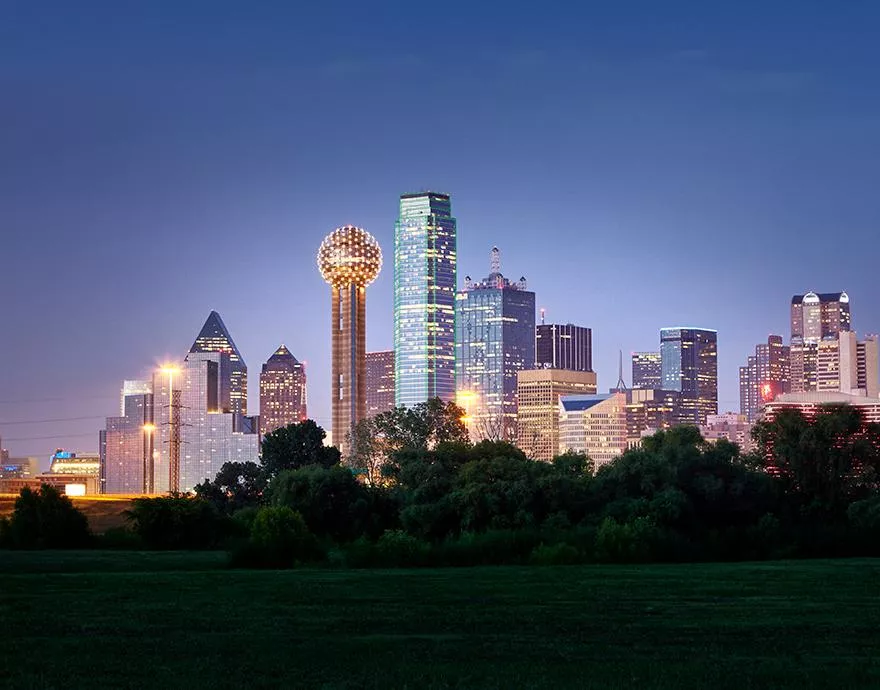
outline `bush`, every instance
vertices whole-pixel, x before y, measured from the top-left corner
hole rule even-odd
[[[134,534],[140,538],[147,549],[160,550],[200,550],[222,548],[231,534],[231,520],[220,512],[215,505],[205,500],[181,495],[172,495],[166,497],[134,499],[131,510],[125,512]]]
[[[384,533],[377,542],[375,550],[376,556],[376,564],[380,567],[416,567],[425,565],[429,550],[429,545],[401,530],[392,530]]]
[[[550,545],[541,544],[532,551],[529,560],[530,564],[535,565],[571,565],[583,562],[583,558],[580,552],[574,547],[566,543],[558,543]]]
[[[597,560],[605,562],[620,563],[647,562],[654,556],[655,548],[658,538],[658,531],[653,521],[648,518],[636,518],[626,523],[620,523],[609,517],[603,520],[596,535],[595,552]]]
[[[140,550],[144,548],[144,544],[141,538],[129,528],[125,527],[115,527],[107,529],[104,533],[96,537],[96,547],[100,549],[131,550]]]
[[[434,547],[431,560],[434,565],[462,566],[526,564],[532,552],[542,541],[541,534],[534,530],[492,530],[482,533],[467,532],[456,538],[450,538]]]
[[[54,487],[43,485],[37,492],[25,487],[16,500],[13,514],[2,528],[3,540],[10,548],[21,549],[66,549],[83,548],[90,545],[91,539],[87,518],[75,507],[68,497],[62,494]]]
[[[231,555],[231,565],[241,567],[288,568],[306,562],[320,560],[322,554],[316,539],[309,531],[301,515],[287,507],[262,507],[253,519],[249,540],[234,550]]]

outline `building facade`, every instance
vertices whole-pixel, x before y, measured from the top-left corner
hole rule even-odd
[[[638,445],[643,436],[673,427],[679,423],[681,415],[681,394],[677,391],[670,391],[659,389],[635,388],[626,392],[627,398],[627,429],[628,445],[632,447]]]
[[[457,280],[457,221],[451,214],[450,195],[431,192],[404,194],[400,197],[399,216],[395,225],[394,294],[395,404],[410,407],[436,396],[447,402],[455,400],[456,386],[455,359],[455,307]]]
[[[846,292],[828,293],[809,292],[802,295],[793,296],[790,307],[791,314],[790,321],[791,330],[790,349],[790,382],[789,391],[794,392],[807,392],[819,390],[820,346],[821,341],[838,341],[838,334],[851,331],[851,309],[850,300]],[[827,368],[829,354],[826,347],[822,355]],[[827,385],[827,371],[825,371],[826,382],[821,385]]]
[[[712,442],[722,439],[735,443],[739,446],[742,452],[751,452],[755,447],[751,434],[753,424],[746,419],[745,415],[728,412],[720,415],[709,415],[705,424],[700,427],[701,434],[705,440]]]
[[[739,368],[740,398],[740,412],[750,424],[758,418],[765,403],[784,393],[789,392],[791,383],[790,358],[790,348],[784,345],[782,336],[770,335],[766,343],[761,343],[756,346],[754,355],[748,357],[746,366]]]
[[[459,401],[466,409],[471,437],[476,441],[485,439],[515,441],[517,436],[517,373],[532,366],[535,360],[535,293],[528,291],[525,278],[513,283],[500,273],[500,253],[493,247],[491,272],[484,280],[474,282],[468,277],[456,300],[456,381]]]
[[[542,323],[537,325],[535,335],[535,368],[542,368],[563,369],[588,372],[593,371],[592,364],[592,333],[590,328],[568,324],[548,324]]]
[[[349,451],[349,435],[358,421],[366,418],[366,288],[379,274],[382,264],[381,250],[374,237],[364,230],[353,226],[344,226],[333,231],[323,240],[318,253],[318,265],[323,278],[331,286],[331,336],[332,350],[331,371],[332,439],[344,457]]]
[[[281,428],[304,421],[308,418],[307,405],[307,379],[304,365],[282,343],[262,366],[260,376],[260,409],[259,432],[261,436]]]
[[[216,311],[212,311],[206,321],[189,351],[191,353],[204,353],[215,352],[229,354],[228,359],[223,360],[224,368],[221,372],[223,397],[219,401],[219,409],[224,412],[230,412],[247,415],[247,366],[220,316]]]
[[[619,392],[601,395],[578,395],[562,396],[559,401],[560,411],[559,427],[560,431],[559,453],[572,452],[586,453],[593,462],[595,470],[612,461],[628,448],[626,408],[626,395]]]
[[[395,354],[393,350],[382,351],[370,352],[366,353],[366,414],[368,418],[395,409]]]
[[[101,475],[104,494],[152,494],[156,492],[154,486],[156,454],[153,398],[152,393],[136,394],[125,395],[124,402],[124,412],[121,416],[107,418],[102,442]]]
[[[659,352],[634,352],[631,357],[632,365],[632,389],[658,389],[662,388],[662,378],[661,357]]]
[[[678,391],[681,395],[680,408],[682,423],[693,424],[698,426],[705,423],[707,415],[718,413],[717,377],[717,333],[712,329],[673,327],[661,329],[660,342],[662,389]]]

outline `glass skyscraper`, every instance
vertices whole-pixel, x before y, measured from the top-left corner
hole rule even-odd
[[[455,400],[455,317],[457,242],[456,220],[451,214],[450,195],[429,192],[401,195],[398,220],[395,225],[394,292],[395,404],[410,407],[434,397],[447,401]]]
[[[247,415],[247,366],[220,316],[216,311],[212,310],[191,348],[189,353],[206,353],[213,352],[228,353],[229,357],[222,360],[222,368],[219,373],[221,384],[221,396],[218,407],[220,411]]]
[[[682,423],[704,425],[708,414],[717,414],[718,405],[717,392],[717,332],[709,329],[672,327],[661,329],[660,342],[662,388],[681,392],[680,414]]]
[[[283,343],[263,365],[260,375],[260,413],[259,420],[260,434],[263,435],[284,427],[307,420],[306,372],[303,364],[296,359]]]
[[[535,293],[527,290],[524,277],[513,283],[501,274],[497,247],[493,250],[492,273],[478,283],[466,278],[465,288],[457,295],[456,334],[456,373],[459,402],[466,411],[472,436],[477,440],[487,439],[515,441],[517,436],[517,372],[532,368],[535,361]]]

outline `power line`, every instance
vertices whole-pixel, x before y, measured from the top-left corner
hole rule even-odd
[[[10,399],[0,400],[0,404],[23,404],[47,402],[56,402],[90,400],[108,400],[113,399],[118,400],[119,396],[98,395],[90,396],[76,395],[78,396],[56,397],[22,399]]]
[[[0,421],[0,427],[4,426],[37,424],[74,421],[79,421],[99,419],[105,419],[105,416],[99,416],[86,416],[62,418],[54,418],[34,420],[4,421]]]
[[[65,434],[42,436],[8,438],[2,438],[4,443],[9,442],[31,441],[42,440],[46,440],[83,437],[96,435],[97,431],[93,432],[76,434]]]

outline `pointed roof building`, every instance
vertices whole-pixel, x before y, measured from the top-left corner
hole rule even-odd
[[[303,364],[282,344],[268,359],[262,366],[260,377],[260,433],[263,435],[284,427],[307,420],[306,372]]]
[[[221,394],[220,399],[225,401],[228,390],[229,411],[247,415],[247,366],[219,314],[215,311],[211,311],[201,330],[190,349],[189,353],[201,353],[216,352],[228,354],[229,365],[224,367],[222,361],[220,376]]]

